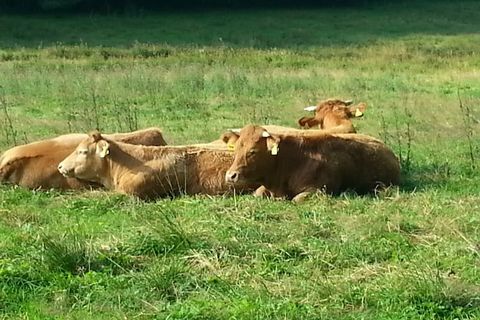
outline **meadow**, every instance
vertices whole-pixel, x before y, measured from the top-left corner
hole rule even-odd
[[[137,12],[126,15],[0,15],[0,151],[17,144],[70,132],[87,132],[96,128],[105,132],[124,131],[151,126],[161,126],[170,145],[213,141],[226,129],[251,123],[296,126],[296,120],[305,114],[303,107],[333,96],[368,103],[364,118],[354,121],[358,131],[383,139],[399,156],[402,166],[402,184],[375,195],[361,196],[349,192],[336,197],[316,194],[301,204],[257,198],[247,195],[231,197],[189,196],[148,202],[104,191],[67,192],[27,190],[7,185],[0,186],[0,319],[475,319],[480,318],[480,176],[479,172],[480,66],[480,2],[463,0],[386,3],[354,8],[263,9],[253,10],[155,13]]]

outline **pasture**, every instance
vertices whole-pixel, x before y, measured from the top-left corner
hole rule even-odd
[[[401,157],[403,184],[375,195],[363,196],[347,193],[337,197],[314,195],[301,204],[257,198],[247,195],[228,197],[193,196],[147,202],[104,191],[79,192],[35,191],[0,185],[0,319],[453,319],[475,319],[480,317],[480,161],[479,150],[480,88],[480,3],[476,1],[405,2],[348,8],[269,9],[229,11],[138,13],[129,15],[35,16],[0,15],[0,151],[20,143],[70,132],[86,132],[97,127],[105,132],[125,131],[152,126],[162,127],[169,145],[214,141],[226,129],[251,123],[296,126],[296,120],[305,115],[303,107],[333,96],[368,103],[363,119],[354,120],[358,132],[382,138]]]

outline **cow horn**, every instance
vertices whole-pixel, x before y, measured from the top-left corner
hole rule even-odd
[[[317,108],[317,106],[307,106],[309,107],[305,107],[304,110],[307,111],[315,111]]]
[[[263,131],[262,133],[262,137],[265,138],[271,137],[271,136],[267,131]]]
[[[351,100],[350,98],[349,100],[342,101],[346,104],[344,105],[348,105],[347,106],[352,104],[353,102],[352,98]]]
[[[240,133],[241,129],[237,128],[231,128],[226,130],[234,133]]]

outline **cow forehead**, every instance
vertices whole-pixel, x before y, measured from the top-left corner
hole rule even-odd
[[[87,139],[83,141],[77,146],[77,150],[86,150],[90,149],[91,145],[92,146],[96,144],[89,139]]]
[[[343,101],[339,100],[328,100],[330,101],[326,101],[320,104],[318,109],[316,110],[323,110],[332,109],[335,107],[342,107],[346,108],[347,107],[345,103]]]
[[[236,143],[236,148],[237,150],[248,149],[253,147],[256,146],[261,143],[263,138],[262,133],[266,130],[261,127],[251,126],[247,126],[242,129],[240,133],[239,137]]]
[[[255,137],[259,136],[261,137],[263,132],[266,131],[263,127],[253,125],[249,125],[242,128],[242,130],[240,132],[240,138],[241,136],[248,137]]]
[[[339,104],[335,105],[327,105],[322,108],[317,109],[317,114],[323,115],[325,116],[330,114],[334,114],[338,116],[344,117],[348,117],[350,111],[349,107],[344,104]]]
[[[343,101],[339,99],[327,99],[329,100],[325,100],[323,103],[334,105],[345,105],[347,104]]]
[[[240,133],[238,141],[239,145],[243,145],[248,144],[248,145],[257,143],[262,140],[262,135],[265,130],[264,128],[256,126],[247,126],[242,129]]]

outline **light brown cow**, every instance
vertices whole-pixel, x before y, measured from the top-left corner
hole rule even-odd
[[[310,111],[315,111],[314,117],[303,117],[297,121],[302,128],[311,128],[328,129],[330,133],[355,133],[356,131],[351,120],[354,117],[361,117],[366,108],[366,103],[361,103],[355,106],[350,106],[352,102],[350,101],[345,101],[337,99],[329,99],[319,103],[317,106],[308,107],[304,109]]]
[[[77,189],[94,186],[92,184],[72,178],[67,178],[61,175],[57,169],[58,164],[67,156],[72,153],[81,141],[89,136],[85,134],[67,134],[51,139],[38,141],[24,145],[17,146],[6,151],[0,158],[0,182],[13,184],[33,189]],[[108,135],[109,138],[115,140],[133,144],[154,145],[167,145],[159,128],[150,128],[129,133],[120,133]]]
[[[196,194],[200,193],[212,195],[223,194],[232,190],[232,185],[225,183],[225,174],[233,160],[233,153],[224,148],[212,148],[193,146],[172,146],[158,147],[136,146],[113,141],[105,138],[96,132],[80,143],[74,152],[58,165],[58,169],[63,175],[93,182],[104,186],[108,189],[146,199],[152,199],[158,197],[173,196],[179,194]],[[237,183],[238,191],[254,189]]]
[[[314,129],[306,130],[280,126],[274,125],[264,125],[263,128],[268,132],[272,134],[290,135],[298,137],[314,137],[319,135],[323,135],[329,133],[336,133],[345,131],[345,127],[341,128],[337,127],[322,129]],[[232,129],[226,132],[221,135],[220,140],[215,141],[213,145],[218,145],[222,143],[227,145],[229,150],[233,151],[235,143],[238,138],[238,134],[240,131],[240,129]],[[255,196],[272,196],[272,193],[267,190],[264,186],[260,186],[254,193]]]
[[[286,135],[290,135],[298,137],[314,137],[319,135],[339,133],[337,128],[321,129],[314,129],[306,130],[287,127],[275,125],[262,125],[262,127],[268,132],[272,134]],[[210,144],[217,145],[226,144],[227,146],[231,146],[231,150],[233,146],[238,138],[238,134],[242,129],[230,129],[229,131],[225,132],[221,135],[220,139],[215,141]],[[341,133],[345,132],[340,132]]]
[[[331,194],[337,194],[348,189],[352,189],[359,193],[364,193],[374,190],[380,186],[386,186],[399,183],[400,175],[400,168],[398,160],[392,151],[379,140],[365,135],[355,134],[328,134],[303,137],[271,134],[261,127],[249,125],[242,129],[235,144],[234,156],[234,162],[227,172],[225,178],[227,182],[235,184],[256,183],[261,184],[276,197],[285,197],[297,201],[301,200],[312,191],[321,190]]]

